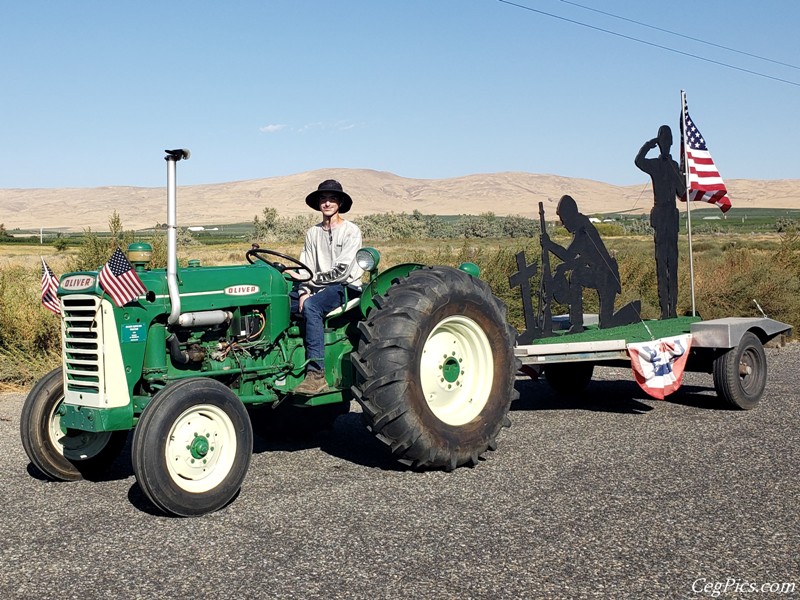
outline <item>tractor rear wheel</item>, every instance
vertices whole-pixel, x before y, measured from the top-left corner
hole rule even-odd
[[[417,269],[389,288],[385,296],[375,298],[376,306],[359,326],[361,336],[353,360],[357,375],[353,389],[356,400],[361,404],[367,427],[388,446],[399,461],[415,468],[452,469],[465,464],[475,465],[485,452],[496,448],[496,439],[503,427],[509,426],[508,413],[511,402],[518,394],[513,387],[519,364],[513,353],[515,333],[507,323],[505,307],[491,292],[487,284],[459,270],[447,267]]]
[[[85,478],[92,479],[105,473],[126,444],[129,431],[94,432],[66,429],[61,426],[59,410],[64,399],[62,370],[60,366],[47,374],[35,384],[25,401],[21,414],[20,429],[22,444],[32,464],[50,480],[59,481],[73,481]]]
[[[180,381],[157,393],[143,411],[133,437],[132,462],[137,481],[147,497],[162,511],[179,516],[196,516],[215,511],[225,506],[236,496],[246,476],[252,454],[253,436],[251,425],[246,409],[237,396],[221,383],[209,378],[194,378]]]

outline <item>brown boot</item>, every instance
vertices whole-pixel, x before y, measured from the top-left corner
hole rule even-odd
[[[294,391],[294,393],[308,395],[317,394],[327,390],[328,388],[327,382],[323,371],[308,371],[305,379]]]

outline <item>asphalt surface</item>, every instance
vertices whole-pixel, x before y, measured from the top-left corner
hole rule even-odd
[[[800,519],[798,515],[800,447],[800,406],[797,389],[800,344],[767,350],[770,372],[765,396],[755,411],[731,411],[715,397],[709,374],[686,374],[683,389],[663,402],[647,398],[624,369],[599,369],[583,396],[564,399],[553,395],[545,382],[518,381],[521,399],[512,406],[512,427],[501,434],[499,449],[474,468],[421,473],[402,469],[363,427],[357,409],[336,421],[333,430],[298,444],[256,437],[252,464],[240,496],[222,511],[195,519],[166,518],[152,508],[135,481],[127,449],[105,481],[57,483],[46,482],[29,463],[18,438],[22,394],[0,394],[0,598],[354,598],[358,599],[637,598],[784,597],[769,584],[792,583],[800,589]],[[766,584],[765,593],[747,593]]]

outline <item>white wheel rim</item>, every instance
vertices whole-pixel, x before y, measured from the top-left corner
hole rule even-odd
[[[52,446],[63,456],[72,462],[76,462],[92,458],[100,453],[108,445],[112,432],[95,432],[74,430],[70,436],[62,429],[58,412],[58,404],[56,404],[50,416],[48,434]]]
[[[481,413],[488,401],[493,381],[493,353],[488,339],[482,328],[472,319],[462,316],[453,316],[445,319],[436,326],[424,343],[420,364],[420,381],[427,405],[437,418],[448,425],[459,426],[468,423]]]
[[[234,426],[229,416],[219,407],[212,405],[197,405],[183,412],[174,422],[166,442],[166,460],[169,475],[175,484],[185,491],[193,493],[203,493],[213,489],[223,481],[230,471],[235,461],[237,442]]]

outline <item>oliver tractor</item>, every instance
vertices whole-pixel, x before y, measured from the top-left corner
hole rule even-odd
[[[177,267],[175,163],[190,156],[187,150],[167,151],[168,263],[165,269],[149,269],[150,245],[131,244],[127,257],[147,291],[119,308],[104,291],[97,272],[68,273],[61,278],[58,291],[62,331],[62,365],[37,382],[26,399],[21,418],[21,440],[32,463],[50,479],[63,481],[102,476],[126,445],[132,430],[132,465],[141,490],[161,511],[180,516],[201,515],[227,506],[241,488],[250,464],[254,437],[249,415],[290,416],[280,422],[325,425],[349,410],[351,398],[361,405],[366,426],[401,462],[413,468],[448,470],[477,462],[486,451],[493,449],[515,395],[514,378],[520,362],[514,357],[515,332],[506,322],[505,307],[478,276],[477,266],[467,263],[457,268],[402,264],[378,273],[379,253],[370,247],[360,250],[356,259],[369,276],[362,295],[326,315],[325,352],[327,392],[312,396],[292,393],[304,377],[306,361],[301,324],[290,315],[291,270],[310,270],[297,259],[271,250],[252,248],[238,266],[202,266],[196,261]]]

